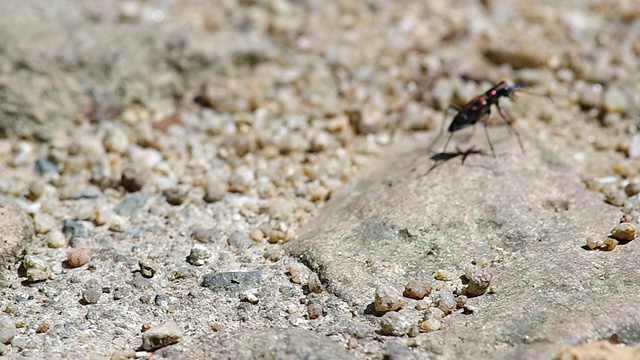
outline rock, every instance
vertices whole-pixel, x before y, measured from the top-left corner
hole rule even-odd
[[[121,215],[131,215],[136,212],[145,205],[149,197],[148,195],[142,194],[134,194],[121,202],[114,207],[113,210],[116,214]]]
[[[175,206],[181,205],[186,199],[188,194],[188,189],[180,187],[173,187],[164,190],[163,193],[168,203]]]
[[[635,239],[636,235],[636,229],[634,225],[630,222],[624,222],[616,225],[611,231],[611,237],[617,240],[624,241],[631,241]]]
[[[126,168],[122,173],[120,181],[120,185],[130,192],[136,192],[142,189],[145,184],[145,178],[143,174],[139,171],[134,168]]]
[[[431,293],[432,288],[429,284],[425,282],[420,280],[414,279],[407,283],[404,290],[403,295],[407,297],[420,300],[427,296]]]
[[[157,269],[155,265],[147,261],[141,260],[139,260],[138,263],[141,275],[146,278],[152,278],[155,274],[157,271]]]
[[[52,215],[45,213],[37,213],[33,215],[33,219],[35,227],[36,232],[40,234],[45,234],[59,226],[57,221]]]
[[[72,268],[76,268],[82,266],[87,263],[91,260],[92,252],[87,246],[81,246],[71,249],[67,254],[67,262],[68,266]]]
[[[228,190],[228,186],[226,181],[220,177],[211,175],[207,177],[206,190],[205,201],[210,202],[215,202],[223,199],[226,194]]]
[[[307,306],[307,315],[308,319],[312,319],[311,320],[319,318],[323,313],[323,308],[320,304],[316,303],[312,303],[310,302]]]
[[[559,360],[595,360],[599,359],[614,360],[632,360],[640,358],[640,345],[638,344],[631,346],[622,346],[614,344],[608,341],[597,341],[599,342],[589,343],[581,345],[571,346],[564,346],[558,354],[553,358]]]
[[[187,256],[187,261],[191,264],[197,266],[201,266],[205,264],[207,260],[211,257],[211,253],[203,244],[195,243],[191,249],[188,258]]]
[[[600,338],[601,328],[626,325],[630,309],[625,304],[634,303],[634,291],[608,292],[612,285],[629,290],[640,285],[640,280],[632,276],[636,268],[632,261],[640,251],[626,246],[624,252],[612,252],[605,261],[608,265],[594,272],[592,254],[582,248],[585,238],[594,234],[605,234],[620,217],[618,210],[605,204],[597,193],[586,190],[579,177],[551,153],[525,138],[526,160],[520,153],[516,139],[503,127],[488,128],[492,139],[502,138],[506,141],[495,145],[499,174],[493,174],[492,156],[470,155],[462,165],[458,158],[441,161],[431,170],[433,152],[424,151],[430,139],[426,136],[388,150],[384,158],[355,180],[334,192],[322,210],[299,234],[298,239],[284,245],[285,250],[302,261],[323,279],[330,279],[332,293],[364,310],[371,301],[369,294],[388,284],[401,284],[455,264],[469,263],[472,259],[489,258],[501,265],[491,280],[492,285],[509,289],[492,294],[490,301],[483,297],[474,300],[473,307],[478,310],[471,321],[454,316],[447,323],[447,331],[430,333],[430,341],[445,343],[453,336],[480,344],[508,334],[526,318],[528,332],[537,334],[535,342],[513,344],[509,349],[494,348],[482,356],[494,358],[513,358],[542,344],[558,350],[562,342],[573,342],[580,338]],[[544,206],[549,198],[579,199],[579,204],[559,212]],[[605,294],[598,302],[610,302],[606,311],[583,300],[594,293]],[[486,137],[483,131],[478,131],[464,143],[486,147]],[[457,352],[455,358],[470,358],[476,356],[474,345]],[[553,297],[532,286],[532,282],[554,289]],[[400,228],[419,235],[409,238],[402,235]],[[459,138],[454,136],[450,148],[471,146],[455,143]],[[458,303],[454,300],[445,309],[455,309]],[[593,281],[598,276],[605,276],[607,280]],[[498,313],[488,309],[508,309]]]
[[[54,174],[58,174],[58,169],[56,165],[51,161],[45,157],[40,157],[36,159],[35,167],[37,172],[41,175],[42,175],[49,173]]]
[[[86,228],[82,222],[73,220],[63,220],[63,232],[71,239],[73,239],[87,236],[88,232]]]
[[[0,344],[8,344],[12,341],[16,334],[15,322],[10,316],[4,315],[0,315]]]
[[[58,230],[51,230],[47,235],[47,245],[51,248],[59,248],[65,246],[68,242],[66,238],[62,232]]]
[[[431,295],[433,302],[437,307],[439,309],[445,313],[445,314],[449,314],[455,310],[457,306],[457,302],[453,295],[450,291],[443,290],[435,292]]]
[[[153,327],[144,332],[142,336],[142,348],[148,351],[155,350],[162,347],[177,343],[182,339],[183,335],[181,330],[174,322],[168,322],[163,324]]]
[[[256,244],[255,243],[251,238],[238,232],[234,232],[228,239],[227,241],[229,245],[237,249],[246,249],[251,247]]]
[[[85,285],[85,290],[83,291],[82,298],[85,304],[97,304],[103,292],[102,287],[98,281],[94,279],[89,281]]]
[[[397,287],[389,285],[382,285],[377,288],[375,292],[374,306],[376,311],[381,312],[385,312],[398,310],[404,306],[404,301],[402,297],[402,291]]]
[[[382,334],[396,336],[402,336],[406,334],[412,324],[408,321],[406,317],[400,313],[396,312],[389,312],[384,314],[380,320],[380,330]]]
[[[26,269],[27,281],[32,282],[43,281],[48,279],[49,271],[48,267],[45,261],[38,257],[31,255],[26,255],[23,260],[23,267]]]
[[[301,359],[324,359],[341,360],[354,359],[353,353],[348,351],[343,345],[322,334],[301,328],[293,328],[273,328],[268,331],[263,329],[234,331],[225,331],[210,333],[194,339],[193,352],[191,357],[195,359],[220,358],[269,359],[284,359],[288,360]]]
[[[255,287],[259,287],[262,277],[261,273],[257,271],[253,271],[249,272],[228,272],[210,273],[204,276],[202,282],[202,286],[210,289],[215,292],[225,292],[229,294],[235,294]]]

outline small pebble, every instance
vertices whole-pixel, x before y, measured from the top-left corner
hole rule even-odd
[[[72,268],[76,268],[82,266],[90,261],[92,255],[92,251],[86,246],[81,246],[71,249],[67,254],[67,262],[68,266]]]
[[[616,225],[611,231],[611,237],[617,240],[622,241],[631,241],[635,239],[636,233],[636,228],[632,223],[628,222],[623,222]]]
[[[145,178],[140,171],[133,168],[126,168],[122,173],[120,181],[120,185],[129,192],[136,192],[140,190],[144,187],[145,183]]]
[[[604,94],[603,101],[603,106],[606,112],[618,113],[623,114],[627,112],[628,108],[628,98],[626,93],[621,89],[612,85],[611,87],[607,88]]]
[[[164,294],[159,294],[155,296],[154,301],[155,305],[161,307],[168,307],[170,304],[170,298],[168,295]]]
[[[81,221],[69,220],[63,220],[63,231],[68,238],[72,239],[84,237],[88,237],[88,230]]]
[[[377,288],[375,292],[374,306],[376,311],[380,312],[384,312],[393,311],[400,309],[404,306],[404,302],[401,290],[396,287],[389,285],[382,285]]]
[[[211,253],[203,244],[195,243],[191,249],[188,258],[187,256],[187,261],[191,264],[196,266],[200,266],[204,265],[211,256]]]
[[[618,244],[618,241],[612,238],[609,238],[605,239],[601,247],[601,250],[607,251],[611,251],[615,249]]]
[[[182,339],[183,335],[179,327],[174,322],[168,322],[154,327],[152,327],[143,333],[142,338],[142,348],[149,352],[165,346],[177,343]]]
[[[130,348],[125,350],[119,351],[115,351],[111,356],[111,360],[123,360],[135,358],[136,354],[136,352],[132,349]]]
[[[35,168],[36,166],[36,171],[41,175],[48,173],[57,174],[58,174],[58,169],[56,165],[51,161],[45,157],[39,157],[41,158],[36,159]]]
[[[427,318],[429,319],[423,321],[420,325],[420,330],[423,332],[431,332],[439,330],[442,328],[442,323],[440,320],[433,318]]]
[[[8,344],[12,341],[16,334],[16,329],[15,322],[11,316],[5,315],[0,315],[0,343],[4,344]]]
[[[323,311],[323,307],[319,304],[311,302],[307,305],[307,312],[308,318],[312,320],[315,319],[320,318],[318,317],[322,316]]]
[[[85,285],[85,289],[82,295],[82,300],[87,304],[97,304],[103,292],[102,287],[98,281],[94,279],[95,280],[89,280]]]
[[[158,270],[151,264],[142,260],[139,260],[138,264],[140,268],[140,272],[143,277],[148,278],[152,278]]]
[[[486,292],[490,285],[490,282],[492,278],[491,274],[485,269],[477,266],[471,265],[465,268],[465,276],[469,281],[465,289],[465,296],[472,297],[482,295]]]
[[[436,280],[447,281],[452,281],[456,279],[456,273],[452,271],[448,270],[437,270],[435,277]]]
[[[255,244],[255,242],[249,237],[238,232],[234,232],[228,239],[227,241],[229,245],[237,249],[245,249],[249,248]]]
[[[67,245],[67,240],[65,236],[60,230],[56,230],[54,229],[47,234],[47,245],[51,248],[59,248],[64,246]]]
[[[289,274],[289,277],[292,282],[298,284],[304,284],[307,280],[309,275],[309,271],[307,267],[299,263],[294,263],[289,265],[287,269],[287,273]]]
[[[442,310],[446,314],[453,312],[457,307],[457,302],[452,293],[448,291],[443,290],[433,293],[431,297],[433,301],[436,305],[438,309]]]
[[[33,215],[36,233],[40,234],[44,234],[49,232],[54,229],[58,226],[58,222],[52,215],[45,213],[37,213]]]
[[[222,200],[228,191],[228,186],[226,182],[221,177],[211,175],[207,177],[205,201],[210,203]]]
[[[167,202],[172,205],[177,206],[183,204],[187,197],[188,193],[187,189],[173,187],[163,191],[163,195],[165,196]]]
[[[403,314],[396,312],[389,312],[384,314],[380,320],[380,329],[382,334],[386,335],[397,336],[401,336],[405,335],[411,326],[410,322]]]
[[[640,134],[634,134],[632,138],[631,139],[629,146],[627,150],[627,156],[630,158],[636,158],[640,157]]]
[[[240,300],[243,301],[247,302],[254,305],[258,303],[259,301],[259,299],[253,292],[249,291],[245,291],[241,293],[240,294]]]
[[[601,242],[597,240],[593,237],[587,237],[586,240],[586,246],[591,250],[593,250],[600,247],[602,244]]]
[[[430,284],[426,283],[425,281],[414,279],[405,285],[405,288],[403,294],[406,297],[420,300],[429,295],[432,289]]]
[[[309,275],[307,282],[307,285],[310,292],[318,294],[323,292],[324,288],[318,276],[315,272],[311,272]]]

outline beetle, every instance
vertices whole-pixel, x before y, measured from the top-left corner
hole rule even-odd
[[[519,134],[512,125],[512,121],[503,110],[500,106],[499,102],[500,98],[505,97],[515,100],[515,95],[517,90],[527,86],[524,84],[508,85],[505,81],[501,81],[488,90],[484,93],[473,98],[462,107],[450,105],[445,112],[445,119],[448,110],[453,109],[457,111],[448,129],[449,135],[442,151],[437,158],[444,158],[447,147],[454,133],[455,132],[474,125],[479,121],[483,122],[486,137],[497,169],[497,163],[494,148],[487,129],[487,121],[491,114],[492,105],[496,107],[500,115],[516,136],[523,154],[525,153],[523,144]],[[442,133],[437,136],[434,142],[438,140]]]

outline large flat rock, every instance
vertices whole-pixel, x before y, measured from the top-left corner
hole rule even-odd
[[[334,194],[319,216],[305,228],[298,240],[288,245],[288,251],[316,271],[329,290],[363,312],[372,303],[375,287],[385,284],[403,284],[414,278],[432,280],[437,269],[453,269],[460,271],[475,258],[490,261],[494,276],[491,283],[498,289],[496,293],[471,299],[478,310],[476,315],[456,315],[446,320],[447,329],[425,335],[423,350],[449,358],[495,357],[550,358],[557,352],[561,343],[574,344],[608,337],[615,334],[629,342],[638,342],[640,315],[635,307],[636,288],[640,283],[636,261],[640,251],[634,241],[611,252],[584,250],[583,245],[587,235],[605,237],[621,215],[619,210],[604,203],[601,195],[586,190],[569,166],[561,163],[550,153],[529,140],[525,141],[526,155],[521,153],[515,138],[502,129],[490,129],[497,153],[498,175],[493,172],[494,163],[490,155],[471,154],[462,165],[459,157],[450,158],[428,172],[434,162],[425,137],[390,150],[386,159]],[[475,144],[477,148],[487,147],[483,132],[479,130],[467,143],[458,145],[464,150]]]

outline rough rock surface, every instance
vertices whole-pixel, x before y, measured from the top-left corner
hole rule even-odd
[[[328,286],[328,290],[352,304],[363,313],[372,301],[376,287],[386,284],[403,284],[415,278],[432,278],[439,268],[454,266],[462,273],[465,265],[479,258],[489,262],[495,273],[492,283],[498,288],[496,293],[473,299],[479,314],[472,316],[456,316],[447,321],[447,331],[431,333],[427,339],[429,352],[442,352],[451,358],[472,358],[474,354],[483,358],[550,358],[562,344],[597,340],[640,325],[626,304],[632,303],[635,295],[632,290],[640,280],[633,276],[638,249],[630,246],[616,253],[592,252],[583,249],[584,239],[591,234],[606,236],[607,229],[620,215],[615,208],[604,203],[601,195],[586,190],[577,176],[550,153],[533,142],[526,142],[527,154],[521,156],[513,138],[499,144],[499,174],[494,177],[491,156],[474,155],[461,164],[456,157],[441,162],[429,172],[433,162],[424,148],[425,140],[403,145],[393,151],[382,165],[374,168],[337,192],[319,215],[302,232],[299,239],[285,246],[291,253],[318,273]],[[567,210],[557,211],[546,206],[551,199],[560,199],[569,203]],[[471,141],[480,141],[485,137],[481,132]],[[637,341],[631,330],[626,341]]]

